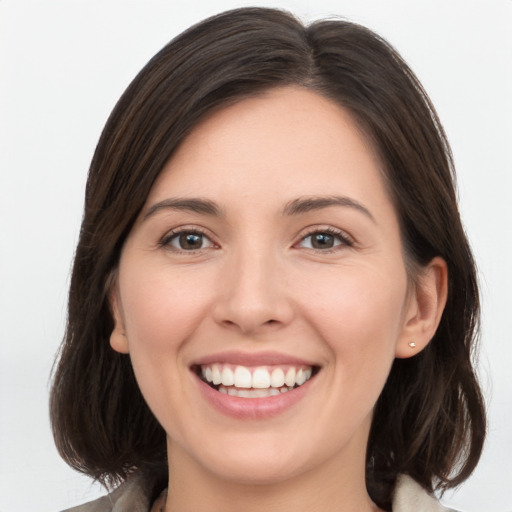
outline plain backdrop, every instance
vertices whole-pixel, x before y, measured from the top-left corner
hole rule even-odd
[[[0,512],[19,510],[35,512],[56,511],[98,496],[103,490],[64,465],[53,446],[47,411],[49,379],[53,358],[63,334],[69,272],[80,223],[86,173],[99,133],[118,97],[145,62],[170,39],[191,24],[220,11],[245,5],[262,5],[287,8],[306,20],[338,14],[371,27],[391,42],[412,66],[433,100],[451,142],[458,171],[461,212],[476,255],[482,284],[483,312],[480,372],[489,407],[490,418],[488,442],[480,465],[472,478],[456,492],[445,495],[444,501],[467,512],[512,512],[510,460],[512,453],[512,339],[510,334],[512,271],[512,0],[417,1],[379,0],[295,0],[271,1],[191,0],[186,1],[130,0],[45,1],[0,0]]]

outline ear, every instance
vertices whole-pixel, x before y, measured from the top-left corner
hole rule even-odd
[[[415,355],[426,347],[434,336],[440,322],[447,298],[448,288],[448,272],[446,263],[441,257],[436,257],[425,267],[421,270],[411,290],[406,310],[402,332],[396,347],[396,358],[407,358]]]
[[[114,327],[110,336],[110,344],[112,349],[120,353],[127,354],[129,353],[129,346],[125,331],[125,324],[122,312],[120,298],[117,283],[114,282],[110,288],[109,297],[109,302],[114,324]]]

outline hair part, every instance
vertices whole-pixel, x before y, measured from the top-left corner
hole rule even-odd
[[[478,462],[486,430],[483,401],[472,364],[478,328],[479,306],[475,264],[460,221],[455,192],[453,162],[447,140],[432,103],[415,76],[395,50],[378,35],[359,25],[341,20],[317,21],[306,27],[286,11],[259,8],[242,8],[209,18],[185,31],[154,56],[127,88],[108,119],[96,149],[88,175],[84,214],[70,285],[67,328],[54,375],[50,407],[54,435],[59,452],[72,467],[99,480],[116,484],[138,468],[166,466],[166,435],[147,406],[136,383],[129,357],[112,351],[108,341],[114,325],[107,297],[123,245],[159,174],[185,137],[202,119],[229,104],[278,87],[293,85],[311,89],[348,109],[382,160],[383,174],[399,217],[408,271],[413,278],[434,256],[441,256],[448,265],[449,291],[446,307],[437,332],[428,347],[415,357],[396,361],[376,406],[367,450],[367,485],[371,498],[383,509],[389,509],[398,473],[408,473],[428,491],[453,487],[468,477]]]

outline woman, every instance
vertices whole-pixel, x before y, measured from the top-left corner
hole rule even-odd
[[[105,127],[91,165],[82,228],[71,281],[68,328],[53,383],[51,409],[55,438],[61,454],[73,467],[108,484],[124,483],[111,495],[74,511],[229,510],[242,506],[248,510],[444,510],[431,494],[457,485],[469,476],[478,461],[486,428],[482,400],[471,362],[479,309],[474,263],[457,211],[450,150],[434,108],[414,75],[389,45],[367,29],[344,21],[322,21],[306,27],[285,12],[268,9],[239,9],[205,20],[173,40],[148,63],[122,96]]]

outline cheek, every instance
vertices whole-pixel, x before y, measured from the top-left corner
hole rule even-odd
[[[305,294],[308,298],[308,302],[303,304],[303,312],[330,350],[334,362],[346,372],[350,372],[355,379],[366,378],[369,372],[377,372],[385,376],[394,357],[396,344],[402,330],[404,318],[404,309],[407,292],[407,281],[405,269],[398,269],[392,272],[383,268],[361,267],[346,267],[330,273],[330,279],[316,280],[316,283],[325,282],[326,286],[314,287],[314,283],[304,283],[306,289],[317,289],[314,293]]]
[[[342,268],[329,269],[317,274],[315,279],[303,280],[301,296],[308,298],[301,303],[301,315],[306,320],[304,327],[310,336],[327,349],[323,367],[325,385],[330,391],[324,395],[322,410],[318,411],[315,422],[318,427],[312,430],[310,435],[320,442],[327,437],[330,441],[326,449],[333,451],[337,449],[364,426],[369,429],[374,406],[384,386],[395,356],[395,346],[401,331],[407,287],[405,271],[392,272],[379,271],[377,266],[348,265]]]
[[[186,272],[179,275],[147,265],[136,265],[120,269],[120,293],[125,321],[125,329],[129,347],[129,354],[139,387],[148,405],[160,423],[175,437],[179,438],[184,435],[180,422],[175,419],[182,416],[187,394],[183,384],[188,378],[189,369],[183,362],[184,348],[199,326],[207,308],[206,303],[209,299],[206,293],[187,277]]]
[[[140,350],[149,350],[148,355],[176,350],[177,346],[189,337],[197,325],[207,301],[206,294],[197,287],[197,283],[188,281],[185,276],[179,276],[163,272],[153,272],[145,270],[144,275],[138,275],[134,272],[130,273],[130,278],[125,280],[120,292],[123,305],[126,331],[129,339],[132,356]]]

